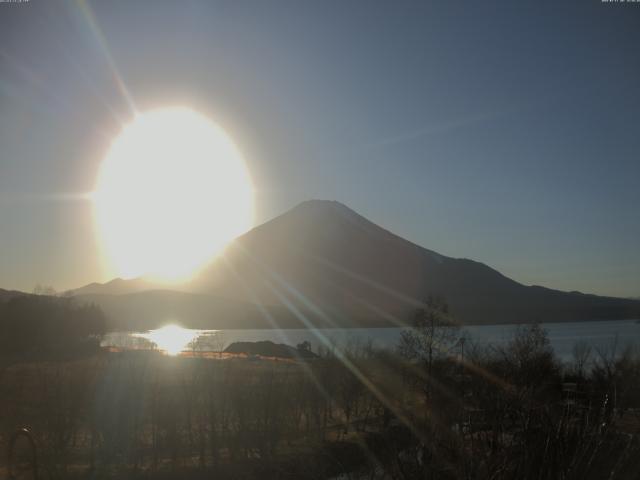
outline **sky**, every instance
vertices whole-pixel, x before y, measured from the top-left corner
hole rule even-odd
[[[257,224],[274,217],[307,199],[335,199],[401,236],[444,255],[476,259],[523,283],[616,296],[640,296],[640,160],[640,54],[640,3],[603,3],[597,0],[513,2],[469,1],[142,1],[74,2],[31,0],[20,3],[0,3],[0,287],[31,291],[37,283],[63,290],[110,278],[102,267],[90,201],[84,195],[95,187],[97,171],[114,137],[130,118],[132,105],[139,111],[182,104],[205,114],[223,127],[243,151],[256,191]]]

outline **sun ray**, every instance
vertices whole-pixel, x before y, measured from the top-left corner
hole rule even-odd
[[[86,0],[77,0],[77,4],[92,31],[99,46],[106,59],[110,69],[112,77],[116,86],[126,102],[131,114],[135,115],[138,111],[135,105],[133,98],[122,77],[110,52],[107,41],[101,29],[89,4]]]

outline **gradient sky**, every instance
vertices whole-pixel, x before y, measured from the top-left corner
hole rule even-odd
[[[241,146],[257,189],[257,216],[260,223],[309,198],[337,199],[375,222],[412,241],[446,255],[477,259],[526,284],[620,296],[640,296],[640,3],[602,3],[598,0],[515,2],[249,1],[201,2],[177,1],[110,1],[83,3],[33,0],[23,4],[0,3],[0,287],[30,290],[39,282],[63,289],[108,279],[109,273],[101,270],[89,203],[81,194],[93,188],[98,167],[110,143],[129,116],[129,100],[140,110],[169,105],[184,104],[210,116]]]

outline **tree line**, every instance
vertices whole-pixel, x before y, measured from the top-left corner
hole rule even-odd
[[[100,308],[91,304],[77,304],[72,297],[53,295],[48,291],[44,294],[22,295],[13,297],[5,302],[0,302],[0,356],[19,357],[29,358],[34,355],[77,349],[81,345],[91,344],[97,346],[101,337],[106,332],[106,319]]]

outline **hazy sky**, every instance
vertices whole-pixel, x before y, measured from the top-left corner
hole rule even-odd
[[[93,189],[98,167],[110,143],[130,113],[114,72],[118,73],[138,110],[182,103],[204,113],[223,126],[243,150],[257,190],[258,221],[264,221],[309,198],[337,199],[375,222],[415,242],[446,255],[477,259],[524,283],[621,296],[640,296],[640,3],[602,3],[598,0],[515,2],[290,1],[167,2],[113,1],[82,3],[32,0],[24,4],[0,3],[0,287],[31,290],[37,282],[64,289],[107,278],[100,266],[89,202],[79,195]]]

